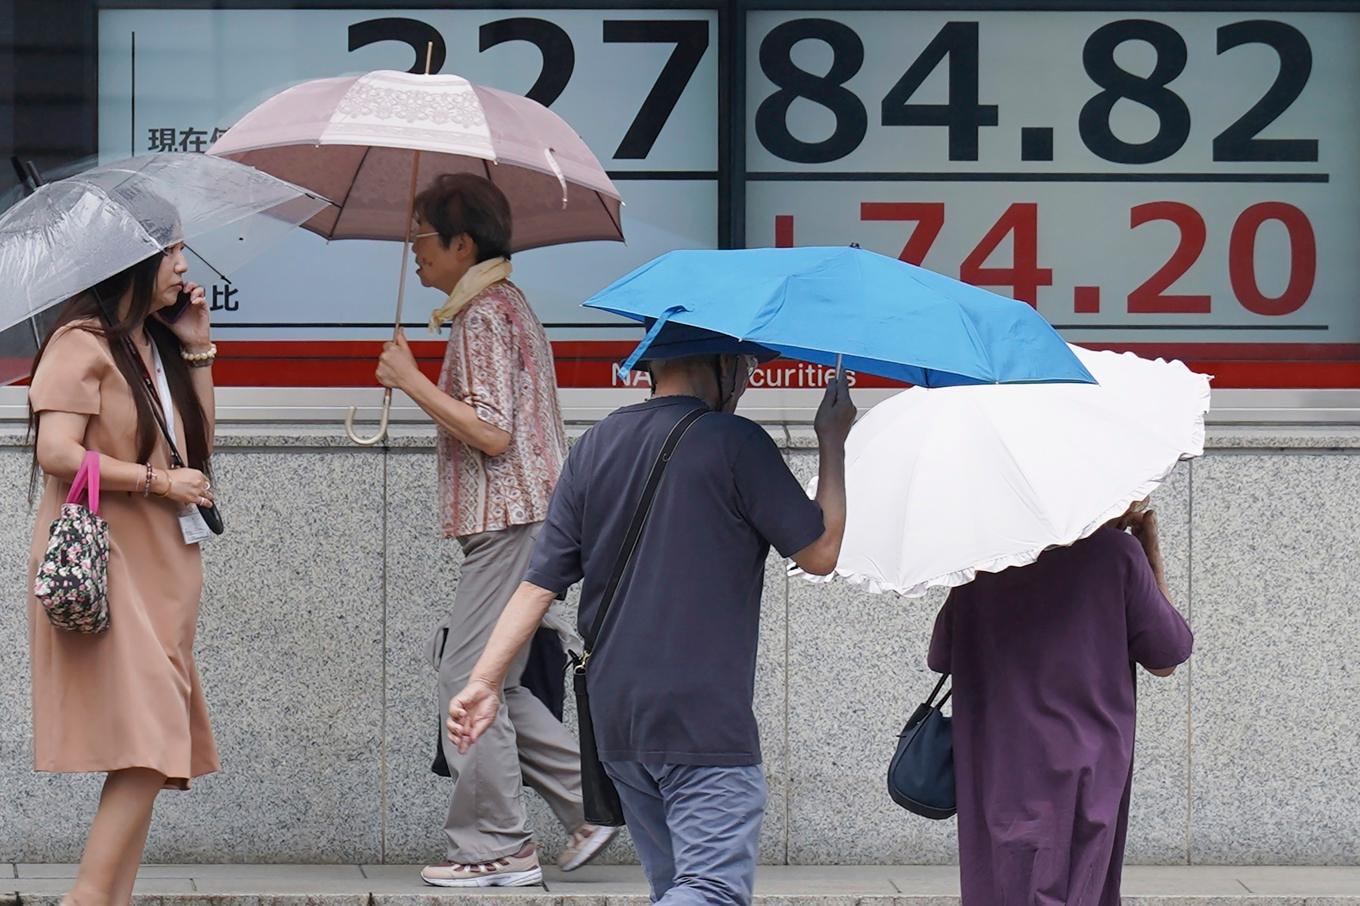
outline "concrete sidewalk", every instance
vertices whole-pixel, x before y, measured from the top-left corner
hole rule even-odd
[[[569,875],[546,868],[544,887],[510,889],[442,890],[420,884],[418,866],[304,865],[147,865],[142,868],[136,891],[137,906],[443,906],[491,897],[501,906],[647,906],[646,887],[638,867],[589,866]],[[1129,867],[1125,871],[1123,903],[1131,906],[1360,906],[1360,867]],[[755,899],[766,906],[959,906],[956,866],[769,866],[760,868]],[[75,865],[0,865],[0,905],[56,906],[75,874]]]

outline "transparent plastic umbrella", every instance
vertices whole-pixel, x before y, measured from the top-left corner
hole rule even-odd
[[[179,241],[187,241],[210,269],[225,275],[244,264],[288,231],[331,204],[314,193],[233,161],[197,154],[161,153],[112,163],[42,186],[0,215],[0,384],[25,377],[46,325],[60,303]]]

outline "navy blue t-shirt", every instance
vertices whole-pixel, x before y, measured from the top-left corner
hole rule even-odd
[[[733,415],[710,413],[692,425],[669,462],[641,540],[611,608],[589,666],[591,709],[601,759],[729,766],[760,764],[758,731],[752,708],[761,594],[769,546],[788,556],[816,541],[824,531],[821,511],[798,484],[768,434],[752,421]],[[689,412],[705,404],[693,397],[667,396],[620,409],[592,428],[570,450],[525,578],[536,586],[559,593],[583,579],[579,622],[583,632],[591,627],[650,469],[671,429]]]

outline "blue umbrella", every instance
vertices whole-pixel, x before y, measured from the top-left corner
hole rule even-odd
[[[904,262],[854,247],[731,250],[683,250],[664,254],[613,283],[583,304],[653,325],[621,371],[633,367],[667,320],[703,328],[772,349],[788,357],[833,366],[842,356],[844,367],[928,387],[999,383],[1096,382],[1055,331],[1032,307]]]

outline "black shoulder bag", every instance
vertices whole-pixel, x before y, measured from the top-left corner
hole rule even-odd
[[[945,674],[940,679],[929,698],[916,709],[901,732],[896,750],[888,771],[888,788],[891,798],[900,806],[920,816],[937,820],[949,818],[956,813],[955,777],[952,744],[951,719],[940,712],[952,693],[952,689],[935,701],[950,674]]]
[[[579,659],[573,652],[573,682],[579,718],[581,766],[584,812],[587,823],[600,826],[622,826],[625,822],[617,790],[605,771],[599,758],[590,710],[587,677],[587,667],[593,652],[598,646],[606,615],[616,595],[619,585],[636,549],[652,507],[656,492],[667,464],[680,441],[691,426],[710,410],[701,407],[685,415],[670,432],[650,472],[603,594],[590,631],[584,638],[585,648]]]

